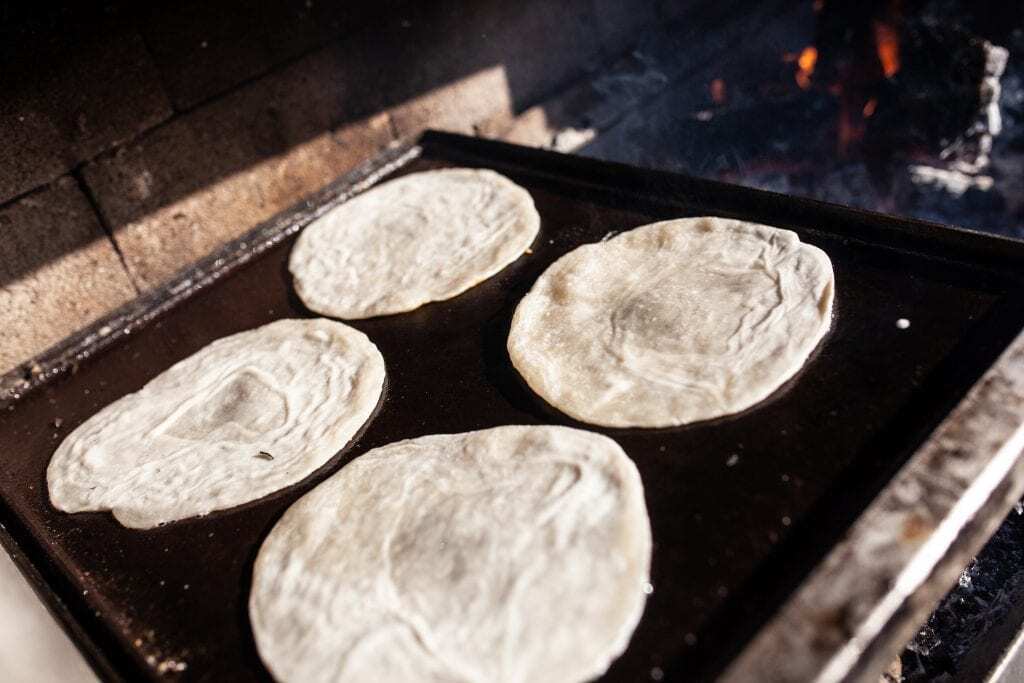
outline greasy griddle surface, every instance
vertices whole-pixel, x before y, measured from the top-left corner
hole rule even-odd
[[[244,507],[147,531],[124,530],[106,513],[63,515],[48,505],[44,470],[59,441],[89,416],[219,337],[288,317],[311,316],[294,295],[286,265],[293,238],[195,296],[139,332],[14,405],[0,424],[0,488],[11,532],[50,584],[46,588],[91,635],[93,647],[125,678],[173,672],[173,662],[186,662],[185,680],[267,680],[252,644],[246,610],[251,568],[261,541],[289,504],[360,453],[400,439],[509,424],[578,424],[551,410],[527,389],[511,365],[504,347],[514,307],[545,267],[572,248],[659,218],[718,213],[796,229],[803,240],[826,250],[834,263],[837,290],[833,328],[800,374],[764,403],[739,415],[682,428],[657,430],[592,429],[615,438],[640,467],[653,529],[653,593],[627,652],[613,664],[606,680],[648,681],[655,666],[671,677],[715,674],[787,596],[1021,326],[1021,311],[1010,302],[1020,283],[1009,274],[1017,245],[986,246],[985,237],[946,236],[942,230],[729,187],[446,136],[431,136],[422,156],[399,173],[456,165],[489,166],[529,189],[542,218],[541,233],[529,253],[489,280],[451,301],[431,304],[411,313],[351,323],[378,344],[388,368],[386,394],[375,418],[357,439],[306,483]],[[896,328],[899,317],[912,322],[906,331]]]

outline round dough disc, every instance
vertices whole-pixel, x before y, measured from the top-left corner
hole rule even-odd
[[[532,389],[554,407],[583,422],[612,427],[660,427],[675,426],[735,413],[758,403],[795,375],[830,327],[834,282],[831,262],[822,250],[802,243],[792,231],[723,218],[701,217],[666,221],[642,226],[603,242],[585,245],[563,256],[545,271],[516,309],[508,342],[510,359]]]
[[[249,612],[259,654],[276,679],[283,682],[429,681],[568,682],[588,680],[603,673],[614,658],[624,650],[643,611],[651,554],[651,534],[638,471],[619,446],[608,437],[564,427],[508,426],[460,434],[427,436],[383,446],[359,457],[294,504],[272,530],[256,558]]]
[[[217,340],[163,372],[138,391],[113,402],[74,430],[57,448],[46,471],[51,504],[66,512],[109,510],[126,527],[145,528],[250,502],[301,481],[339,452],[370,417],[381,397],[385,372],[383,358],[374,344],[362,333],[339,322],[319,319],[280,321]]]
[[[411,174],[379,185],[332,210],[310,224],[299,237],[288,262],[299,298],[312,310],[338,318],[355,319],[410,311],[428,302],[450,299],[498,272],[523,254],[539,232],[540,220],[529,192],[491,170],[444,169]]]

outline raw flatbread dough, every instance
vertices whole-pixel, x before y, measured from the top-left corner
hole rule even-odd
[[[255,565],[249,612],[260,656],[276,679],[283,682],[427,681],[432,682],[574,682],[597,677],[624,650],[643,611],[651,554],[651,536],[639,473],[620,447],[608,437],[567,427],[507,426],[462,434],[426,436],[377,448],[353,461],[290,508],[264,541]]]
[[[66,512],[109,510],[125,527],[146,528],[247,503],[299,482],[337,454],[370,417],[381,396],[385,371],[381,353],[364,334],[339,322],[317,319],[280,321],[217,340],[163,372],[138,391],[113,402],[74,430],[54,452],[46,477],[53,506]]]
[[[834,282],[831,261],[822,250],[802,243],[792,231],[723,218],[705,217],[665,221],[640,227],[603,242],[582,246],[562,257],[545,271],[516,309],[507,345],[512,362],[534,391],[556,408],[581,421],[611,427],[667,427],[732,414],[759,403],[798,371],[830,327]]]
[[[538,233],[540,220],[528,191],[490,170],[444,169],[411,174],[382,184],[337,207],[310,224],[299,236],[288,263],[298,295],[311,310],[338,318],[355,319],[410,311],[428,302],[446,300],[465,291],[511,264],[528,248]]]

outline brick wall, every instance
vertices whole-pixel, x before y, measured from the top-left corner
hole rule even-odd
[[[144,9],[108,2],[7,17],[0,41],[0,373],[25,362],[74,331],[170,278],[174,273],[375,154],[390,142],[430,127],[498,135],[513,132],[523,138],[520,114],[626,54],[645,28],[679,15],[684,2],[618,2],[608,0],[436,3],[387,0],[364,4],[321,0],[157,2]]]

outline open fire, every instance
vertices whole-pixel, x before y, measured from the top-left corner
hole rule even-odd
[[[816,85],[837,98],[840,104],[837,151],[843,159],[850,154],[854,145],[864,137],[866,120],[878,110],[881,81],[893,78],[900,70],[900,40],[897,28],[900,13],[898,0],[891,0],[882,15],[877,17],[866,16],[870,23],[870,32],[855,31],[853,35],[866,35],[870,44],[856,45],[846,54],[829,52],[836,47],[851,47],[836,41],[828,41],[822,46],[826,58],[836,61],[828,79],[814,78],[819,54],[817,45],[808,45],[799,54],[787,53],[782,55],[782,61],[795,63],[794,77],[801,90],[809,90]],[[814,3],[815,14],[820,14],[831,7],[822,0]]]
[[[813,39],[798,52],[783,53],[791,90],[760,88],[757,120],[793,120],[793,108],[803,108],[802,122],[789,127],[776,126],[767,151],[741,157],[718,175],[732,181],[879,210],[1024,236],[1024,15],[1014,17],[1015,25],[978,20],[985,13],[968,0],[885,0],[873,3],[846,3],[835,0],[817,0],[813,3],[815,27]],[[728,116],[724,82],[712,86],[712,102],[720,106],[716,116]],[[732,101],[742,100],[743,83],[729,83]]]
[[[814,3],[815,14],[819,16],[820,39],[824,41],[822,47],[831,66],[828,78],[814,78],[820,50],[815,44],[805,47],[799,55],[785,54],[782,60],[795,63],[794,79],[799,88],[806,91],[817,85],[837,99],[839,110],[837,121],[837,149],[839,156],[846,158],[866,134],[865,120],[874,115],[878,107],[881,82],[894,77],[900,70],[900,38],[898,27],[901,14],[899,0],[891,0],[877,16],[861,15],[860,23],[869,22],[871,31],[857,30],[858,22],[851,24],[843,23],[845,28],[853,27],[852,36],[864,36],[862,44],[850,43],[849,39],[834,40],[828,27],[833,23],[830,16],[833,5],[840,6],[837,12],[848,13],[839,4],[820,1]]]

